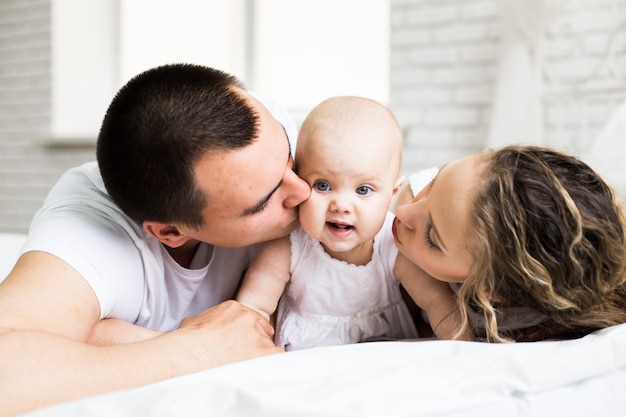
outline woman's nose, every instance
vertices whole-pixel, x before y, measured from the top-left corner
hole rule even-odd
[[[416,221],[415,223],[416,216],[416,212],[415,202],[403,204],[397,207],[395,214],[398,219],[407,229],[411,230],[415,230],[416,226]]]

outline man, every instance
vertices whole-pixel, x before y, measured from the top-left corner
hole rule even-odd
[[[191,65],[167,65],[140,74],[122,88],[109,107],[98,138],[96,162],[70,170],[56,184],[32,222],[30,233],[16,266],[0,286],[0,415],[13,414],[50,404],[112,390],[128,388],[240,360],[281,352],[272,342],[273,329],[262,316],[231,300],[242,274],[256,250],[255,243],[284,236],[297,225],[297,205],[309,197],[310,187],[295,175],[287,130],[294,126],[279,120],[232,76],[210,68]]]

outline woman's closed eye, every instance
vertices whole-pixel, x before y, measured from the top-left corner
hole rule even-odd
[[[440,250],[440,249],[434,242],[431,237],[432,228],[432,224],[429,223],[426,227],[425,230],[424,235],[424,239],[426,246],[430,249],[436,250]]]

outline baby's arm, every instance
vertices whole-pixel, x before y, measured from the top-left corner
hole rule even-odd
[[[236,299],[241,303],[261,313],[268,319],[275,311],[280,298],[290,277],[290,262],[291,252],[289,235],[278,239],[261,244],[259,251],[247,271]]]
[[[426,312],[433,331],[438,339],[452,339],[461,326],[461,319],[455,294],[448,283],[435,279],[426,273],[401,254],[397,255],[394,272],[398,280],[417,305]],[[470,333],[465,331],[456,339],[470,340]]]

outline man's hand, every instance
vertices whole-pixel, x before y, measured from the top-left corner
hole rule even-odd
[[[257,312],[233,301],[228,301],[208,309],[195,316],[186,317],[172,336],[195,340],[193,349],[185,350],[190,353],[199,348],[205,351],[199,353],[199,361],[191,372],[229,363],[284,351],[274,345],[272,341],[274,330],[269,321]],[[87,342],[92,345],[103,346],[137,342],[157,337],[166,333],[145,328],[117,319],[105,319],[98,322],[92,331]]]
[[[273,340],[274,330],[270,323],[259,313],[235,301],[229,300],[206,310],[195,316],[185,318],[178,329],[174,333],[195,339],[193,345],[205,351],[201,356],[204,363],[198,364],[198,368],[207,368],[276,353],[284,352],[284,350],[274,345]]]
[[[29,252],[21,257],[13,271],[0,285],[0,388],[0,415],[12,415],[61,402],[120,389],[126,389],[230,363],[284,351],[275,346],[271,338],[273,331],[269,323],[258,314],[234,301],[227,301],[184,321],[180,328],[160,335],[118,320],[99,320],[99,304],[92,289],[78,273],[58,258],[43,252]]]

